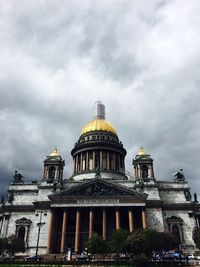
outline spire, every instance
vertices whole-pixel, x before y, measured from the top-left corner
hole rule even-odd
[[[105,107],[102,103],[101,101],[96,101],[93,107],[93,119],[105,119]]]

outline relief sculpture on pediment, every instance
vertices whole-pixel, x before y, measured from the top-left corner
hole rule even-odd
[[[110,187],[105,187],[107,186],[102,187],[102,185],[98,184],[92,184],[94,185],[90,185],[87,187],[81,188],[77,190],[73,190],[69,193],[76,195],[93,196],[111,196],[120,195],[124,195],[127,193],[123,191],[116,188]]]

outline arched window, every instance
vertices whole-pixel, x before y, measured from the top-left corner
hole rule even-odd
[[[55,167],[53,166],[49,168],[49,173],[48,177],[51,181],[52,180],[55,178]]]
[[[24,217],[15,221],[16,225],[16,237],[17,237],[25,242],[26,246],[28,245],[28,240],[30,224],[32,223],[31,220]]]
[[[172,232],[176,239],[179,244],[183,243],[184,242],[184,238],[182,230],[183,220],[180,218],[175,216],[171,216],[171,217],[166,219],[166,221],[167,221],[170,232]]]
[[[148,169],[147,165],[142,165],[141,172],[142,172],[141,175],[142,173],[142,178],[148,178]]]
[[[19,226],[18,231],[17,237],[22,240],[24,241],[25,235],[25,227],[23,226]]]

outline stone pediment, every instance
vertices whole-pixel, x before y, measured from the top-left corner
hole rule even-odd
[[[145,200],[148,196],[145,194],[121,185],[99,178],[95,178],[93,179],[85,182],[85,181],[80,184],[71,187],[71,188],[63,190],[63,191],[49,195],[49,199],[51,200],[56,199],[77,198],[128,198],[134,198],[141,199]]]
[[[31,220],[24,217],[22,218],[18,219],[14,222],[18,225],[30,225],[32,221]]]

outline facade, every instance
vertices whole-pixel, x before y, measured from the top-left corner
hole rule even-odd
[[[192,202],[189,186],[181,170],[177,172],[174,181],[158,181],[154,175],[153,160],[149,154],[141,147],[133,160],[134,171],[132,176],[126,176],[125,171],[125,161],[126,151],[114,128],[105,118],[105,106],[97,101],[95,115],[91,121],[82,129],[80,137],[71,152],[73,160],[73,176],[63,179],[63,170],[65,163],[57,148],[44,160],[44,169],[43,176],[39,181],[25,182],[20,174],[15,172],[14,179],[8,191],[8,200],[2,202],[0,210],[0,237],[7,237],[13,234],[25,240],[28,254],[35,254],[38,242],[39,249],[38,254],[57,253],[65,253],[69,247],[74,252],[80,252],[84,250],[86,241],[96,232],[106,240],[110,238],[113,230],[118,229],[126,229],[131,232],[139,228],[150,228],[160,231],[170,231],[176,234],[182,247],[188,250],[194,250],[195,246],[192,237],[192,231],[198,223],[196,213],[199,209],[196,197]],[[38,231],[40,227],[40,238],[38,241]]]

